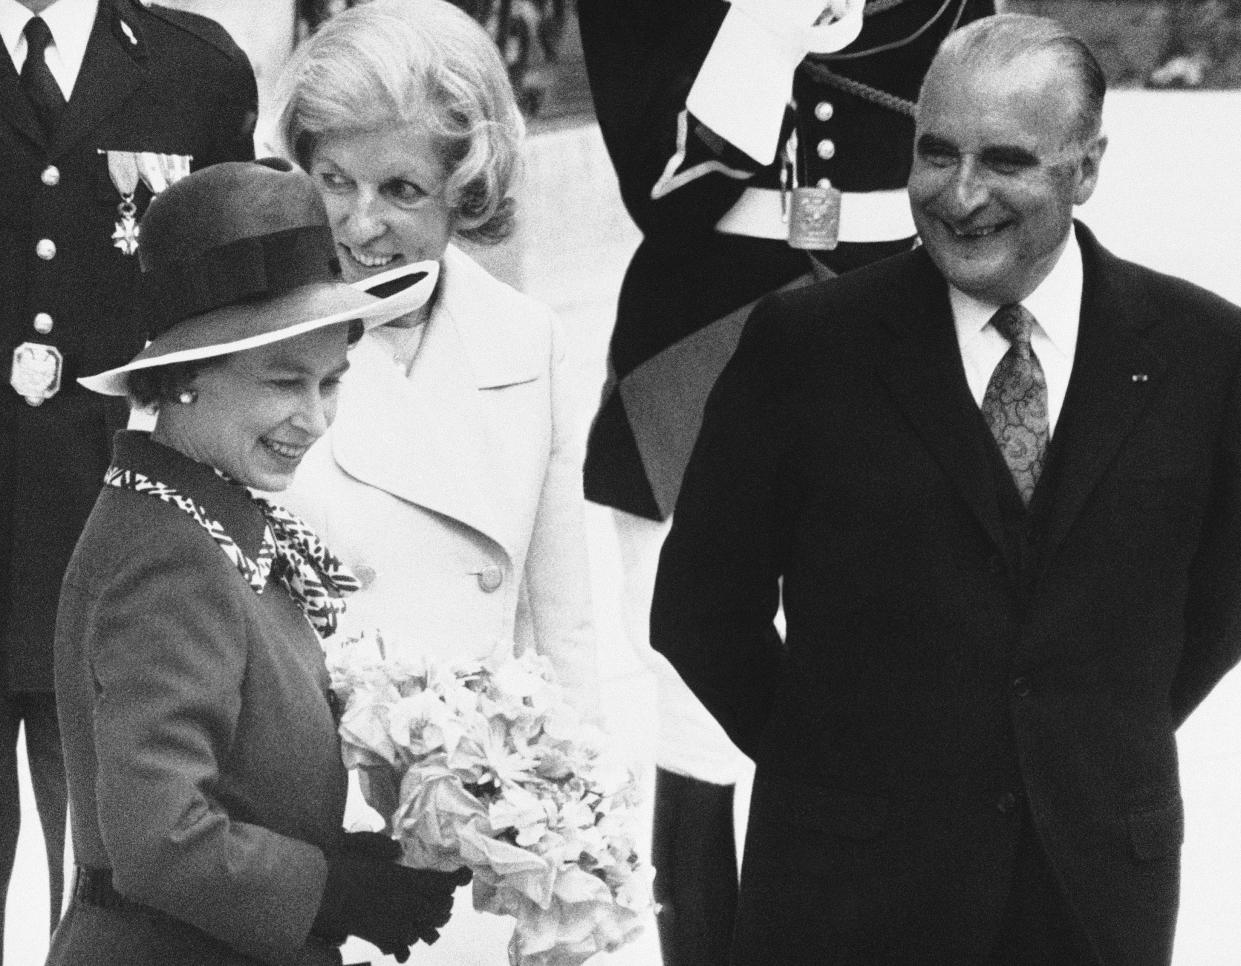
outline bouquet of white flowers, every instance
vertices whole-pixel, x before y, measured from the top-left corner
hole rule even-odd
[[[651,906],[651,871],[636,852],[637,787],[633,772],[607,755],[602,731],[584,722],[562,695],[547,660],[529,651],[516,657],[512,643],[504,642],[485,660],[452,665],[386,659],[379,634],[328,645],[327,663],[341,711],[340,732],[346,766],[361,770],[367,800],[387,821],[404,848],[403,862],[411,867],[451,870],[465,865],[473,870],[474,905],[479,910],[513,916],[517,923],[508,953],[513,966],[556,966],[579,963],[598,952],[619,947],[636,937]]]

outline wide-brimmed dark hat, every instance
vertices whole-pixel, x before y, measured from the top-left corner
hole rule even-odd
[[[224,162],[191,174],[161,192],[151,202],[141,222],[139,254],[144,295],[151,320],[148,345],[127,364],[77,381],[87,388],[108,395],[126,395],[128,373],[140,369],[219,356],[262,346],[332,324],[357,320],[367,329],[417,310],[431,296],[438,274],[438,263],[429,261],[403,267],[374,295],[376,278],[354,285],[343,282],[325,208],[311,177],[279,158],[253,162]]]

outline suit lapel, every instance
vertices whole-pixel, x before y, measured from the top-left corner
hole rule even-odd
[[[1078,343],[1066,399],[1053,444],[1056,463],[1055,487],[1048,513],[1043,565],[1052,557],[1159,386],[1166,364],[1144,342],[1141,331],[1154,319],[1150,305],[1120,282],[1114,257],[1100,247],[1088,230],[1078,225],[1078,237],[1082,247],[1084,272],[1082,308]]]
[[[101,0],[78,78],[54,144],[54,153],[63,152],[79,142],[110,116],[123,108],[131,96],[145,80],[146,73],[143,63],[147,53],[138,24],[125,17],[122,28],[122,17],[111,0]]]
[[[963,498],[993,543],[1003,551],[1006,545],[992,467],[994,462],[978,411],[966,382],[945,284],[922,249],[908,255],[914,267],[909,284],[889,286],[882,302],[876,305],[878,318],[887,320],[895,335],[889,355],[879,366],[879,375],[930,453]]]

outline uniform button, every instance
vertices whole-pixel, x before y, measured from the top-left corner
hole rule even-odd
[[[817,180],[817,187],[822,189],[826,189],[831,188],[831,182],[829,178],[824,177]]]
[[[374,568],[364,564],[360,564],[353,568],[354,575],[363,589],[369,588],[375,581],[377,574]]]
[[[1031,687],[1027,678],[1023,677],[1016,677],[1011,684],[1012,693],[1018,697],[1026,697],[1030,695],[1031,691]]]
[[[54,326],[54,321],[50,314],[43,312],[39,312],[34,317],[33,322],[33,326],[36,331],[41,334],[47,334],[51,332]]]
[[[43,184],[47,186],[55,186],[59,184],[60,180],[60,173],[57,167],[53,165],[48,165],[41,173],[40,177]]]
[[[478,583],[481,589],[487,593],[491,593],[500,587],[503,579],[503,575],[500,567],[495,565],[487,565],[478,575]]]
[[[825,160],[831,159],[834,156],[836,149],[833,141],[829,139],[822,139],[818,144],[816,148],[816,152],[819,158]]]
[[[819,101],[814,108],[814,114],[817,120],[824,122],[828,121],[834,114],[834,106],[828,101]]]
[[[999,796],[996,802],[996,807],[999,812],[1003,814],[1009,814],[1016,808],[1018,800],[1016,794],[1010,791],[1006,791]]]
[[[36,253],[39,258],[46,261],[53,259],[56,254],[56,245],[51,239],[41,239],[36,246]]]

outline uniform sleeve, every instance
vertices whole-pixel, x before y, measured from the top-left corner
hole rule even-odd
[[[735,202],[760,165],[688,113],[686,100],[729,8],[722,0],[579,0],[578,11],[584,57],[598,121],[617,175],[623,200],[634,221],[649,239],[676,241],[710,233],[716,222]],[[775,123],[781,124],[785,105],[779,103]]]
[[[786,466],[793,414],[785,401],[786,374],[793,370],[794,354],[780,348],[766,300],[751,314],[737,351],[708,398],[702,430],[692,455],[660,559],[652,605],[650,632],[652,646],[666,657],[739,748],[753,758],[772,703],[774,684],[785,651],[774,621],[778,609],[787,513],[780,500],[781,482],[791,476]]]
[[[599,685],[585,518],[585,502],[580,475],[585,449],[575,415],[585,410],[576,404],[559,321],[549,315],[552,336],[550,342],[551,446],[522,581],[530,619],[539,652],[547,655],[575,705],[584,712],[598,709]]]
[[[255,156],[254,135],[258,114],[258,96],[255,76],[247,56],[238,49],[238,58],[230,60],[224,74],[224,99],[217,115],[218,121],[211,156],[203,161],[207,164],[228,161],[242,161],[253,160]]]
[[[287,962],[305,942],[325,886],[326,862],[319,848],[230,817],[218,800],[221,762],[230,754],[241,709],[240,695],[252,629],[244,606],[247,587],[222,564],[218,549],[208,541],[167,541],[156,551],[123,562],[94,599],[86,618],[86,649],[93,677],[98,821],[118,889],[127,896],[191,924],[257,960]]]
[[[711,232],[717,220],[734,205],[749,180],[776,157],[795,71],[813,43],[817,49],[838,49],[856,37],[862,22],[861,0],[841,0],[849,12],[839,23],[811,28],[826,6],[824,0],[739,0],[731,5],[720,0],[581,0],[578,11],[585,59],[597,116],[629,212],[648,239],[676,241]]]
[[[775,159],[785,105],[790,101],[795,70],[813,47],[819,53],[834,52],[854,41],[861,31],[863,10],[862,0],[838,0],[843,15],[833,22],[815,26],[815,20],[825,13],[825,0],[733,0],[689,93],[686,105],[694,118],[760,165],[768,165]]]

